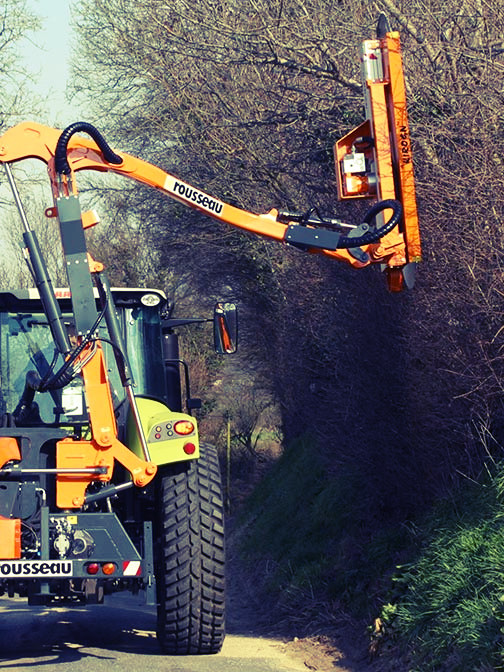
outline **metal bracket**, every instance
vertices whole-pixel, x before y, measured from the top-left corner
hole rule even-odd
[[[353,257],[362,263],[367,263],[370,258],[368,254],[363,250],[359,246],[354,248],[349,248],[348,251]],[[347,238],[354,238],[361,237],[370,230],[370,226],[364,222],[358,226],[353,229],[348,234]]]
[[[67,275],[72,296],[72,301],[77,333],[86,334],[92,329],[97,317],[97,312],[87,254],[87,248],[82,223],[79,199],[75,196],[57,198],[57,204],[62,244],[65,255]]]
[[[144,573],[146,580],[145,597],[147,606],[153,606],[157,605],[157,594],[154,567],[153,536],[152,522],[148,521],[144,521],[144,550],[143,555]]]
[[[308,227],[296,224],[292,224],[287,227],[285,241],[289,244],[304,249],[314,248],[315,249],[337,250],[339,241],[341,237],[340,233],[321,228],[316,228]]]

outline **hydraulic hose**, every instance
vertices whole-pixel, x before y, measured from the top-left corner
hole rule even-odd
[[[353,237],[349,236],[341,236],[338,242],[338,248],[355,248],[374,243],[379,240],[393,229],[398,224],[403,212],[402,204],[398,200],[388,199],[374,204],[366,213],[363,219],[363,223],[370,224],[377,214],[386,209],[392,209],[393,213],[391,217],[382,227],[371,230],[360,236]]]
[[[377,242],[398,224],[402,216],[403,211],[402,204],[396,199],[387,199],[374,204],[366,213],[360,226],[355,228],[350,235],[344,235],[340,233],[342,226],[348,226],[338,219],[325,217],[320,215],[317,208],[312,208],[305,214],[278,210],[277,221],[288,224],[286,239],[288,243],[306,249],[310,248],[331,250],[356,248]],[[371,223],[379,213],[387,209],[392,209],[392,217],[381,227],[371,227]]]
[[[68,145],[70,139],[76,132],[84,132],[91,136],[98,146],[107,162],[116,165],[123,163],[123,159],[112,150],[102,135],[92,124],[85,122],[75,122],[63,130],[58,140],[55,152],[55,169],[57,173],[66,175],[70,174],[71,170],[67,157]]]

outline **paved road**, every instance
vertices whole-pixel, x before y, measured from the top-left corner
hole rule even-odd
[[[0,599],[0,672],[13,669],[46,672],[98,672],[105,671],[138,672],[143,670],[153,672],[297,672],[307,669],[303,662],[286,655],[280,642],[244,634],[228,635],[221,653],[215,656],[168,657],[159,654],[155,637],[155,610],[141,605],[141,600],[125,594],[106,598],[106,604],[83,609],[69,608],[46,609],[42,608],[28,608],[24,600]]]

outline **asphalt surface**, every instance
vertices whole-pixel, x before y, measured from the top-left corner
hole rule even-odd
[[[245,632],[240,634],[239,623],[233,623],[233,634],[227,635],[222,652],[213,656],[190,656],[172,657],[161,655],[155,637],[156,616],[153,608],[143,606],[141,599],[127,594],[106,597],[106,604],[83,608],[29,608],[25,600],[0,598],[0,670],[38,670],[45,672],[95,672],[119,670],[123,672],[137,672],[143,669],[153,672],[248,672],[298,672],[307,669],[303,662],[287,655],[281,642]]]

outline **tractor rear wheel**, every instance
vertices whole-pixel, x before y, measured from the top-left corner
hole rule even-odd
[[[202,443],[200,459],[165,467],[160,479],[157,499],[160,517],[156,547],[157,560],[156,579],[158,594],[157,638],[163,653],[184,655],[217,653],[222,645],[225,632],[225,592],[224,511],[220,473],[217,452],[213,446]]]

